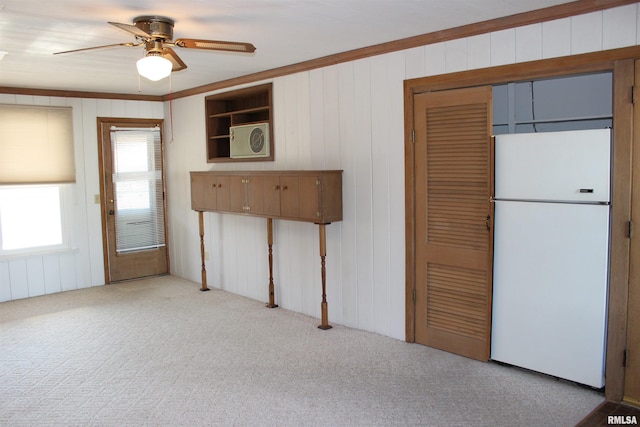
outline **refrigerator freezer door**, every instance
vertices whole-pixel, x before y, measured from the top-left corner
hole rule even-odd
[[[605,202],[610,200],[610,159],[611,133],[610,129],[589,130],[520,134],[498,135],[495,141],[495,199],[553,200],[579,202]]]
[[[491,355],[492,359],[599,388],[603,386],[607,278],[609,206],[594,205],[512,202],[496,202],[495,218],[493,307]]]

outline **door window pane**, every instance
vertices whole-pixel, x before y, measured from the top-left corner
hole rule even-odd
[[[112,129],[111,135],[113,166],[114,202],[116,221],[116,253],[122,253],[156,248],[165,245],[162,173],[162,163],[160,129],[156,127],[147,129]]]

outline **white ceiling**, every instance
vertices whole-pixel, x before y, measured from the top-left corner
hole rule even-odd
[[[355,49],[569,2],[559,0],[55,0],[0,0],[0,51],[8,52],[0,62],[0,86],[153,95],[163,95],[253,73],[276,68]],[[142,47],[119,47],[53,56],[54,52],[111,44],[136,41],[132,35],[106,23],[110,21],[132,24],[132,19],[140,15],[161,15],[175,19],[174,38],[191,38],[251,42],[258,48],[254,54],[243,54],[174,48],[189,68],[172,74],[171,81],[152,82],[138,78],[134,62],[143,55]]]

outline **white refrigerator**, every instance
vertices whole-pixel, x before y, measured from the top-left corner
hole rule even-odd
[[[494,257],[491,354],[493,360],[529,369],[597,388],[604,387],[604,374],[609,245],[611,130],[606,129],[526,134],[514,134],[495,136],[495,196]]]

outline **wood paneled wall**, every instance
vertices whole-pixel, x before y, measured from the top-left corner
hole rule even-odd
[[[601,11],[441,42],[273,78],[274,95],[275,162],[210,165],[206,163],[204,97],[210,93],[188,96],[164,103],[163,113],[153,102],[25,97],[0,94],[0,103],[60,102],[74,106],[76,133],[82,144],[76,146],[79,172],[76,189],[78,250],[70,254],[0,260],[0,301],[54,291],[103,284],[103,273],[99,207],[93,204],[93,195],[98,193],[95,117],[165,117],[166,141],[169,238],[173,274],[200,282],[200,261],[197,214],[189,209],[189,170],[274,169],[296,169],[317,168],[343,169],[344,221],[327,226],[327,292],[330,321],[401,339],[405,336],[405,277],[403,80],[413,78],[617,48],[639,44],[638,3]],[[264,219],[230,215],[206,214],[207,271],[210,285],[263,301],[268,301],[266,226]],[[274,225],[274,272],[277,302],[281,307],[316,317],[320,316],[320,269],[317,228],[310,224],[276,221]]]
[[[13,104],[71,106],[73,110],[74,142],[75,148],[76,184],[71,186],[72,205],[69,210],[71,217],[66,219],[71,226],[73,248],[68,251],[48,253],[39,255],[0,257],[0,302],[5,301],[101,285],[105,284],[100,209],[100,205],[94,203],[94,195],[100,193],[98,170],[98,147],[96,121],[96,117],[129,117],[162,118],[164,113],[162,102],[72,98],[5,94],[0,94],[0,103]]]
[[[404,339],[405,289],[403,80],[413,78],[610,49],[638,44],[638,4],[632,4],[598,12],[419,47],[325,67],[273,79],[274,99],[275,163],[242,164],[240,168],[289,169],[320,168],[343,169],[344,221],[327,226],[327,261],[329,318],[333,322]],[[173,105],[175,142],[168,151],[168,165],[172,179],[169,183],[173,273],[196,281],[200,280],[197,215],[189,209],[188,170],[235,169],[234,165],[209,165],[204,162],[204,94],[175,100]],[[206,214],[209,285],[267,302],[267,264],[266,227],[264,220],[226,215]],[[306,224],[275,222],[274,251],[276,298],[281,307],[319,318],[320,279],[316,229]]]

